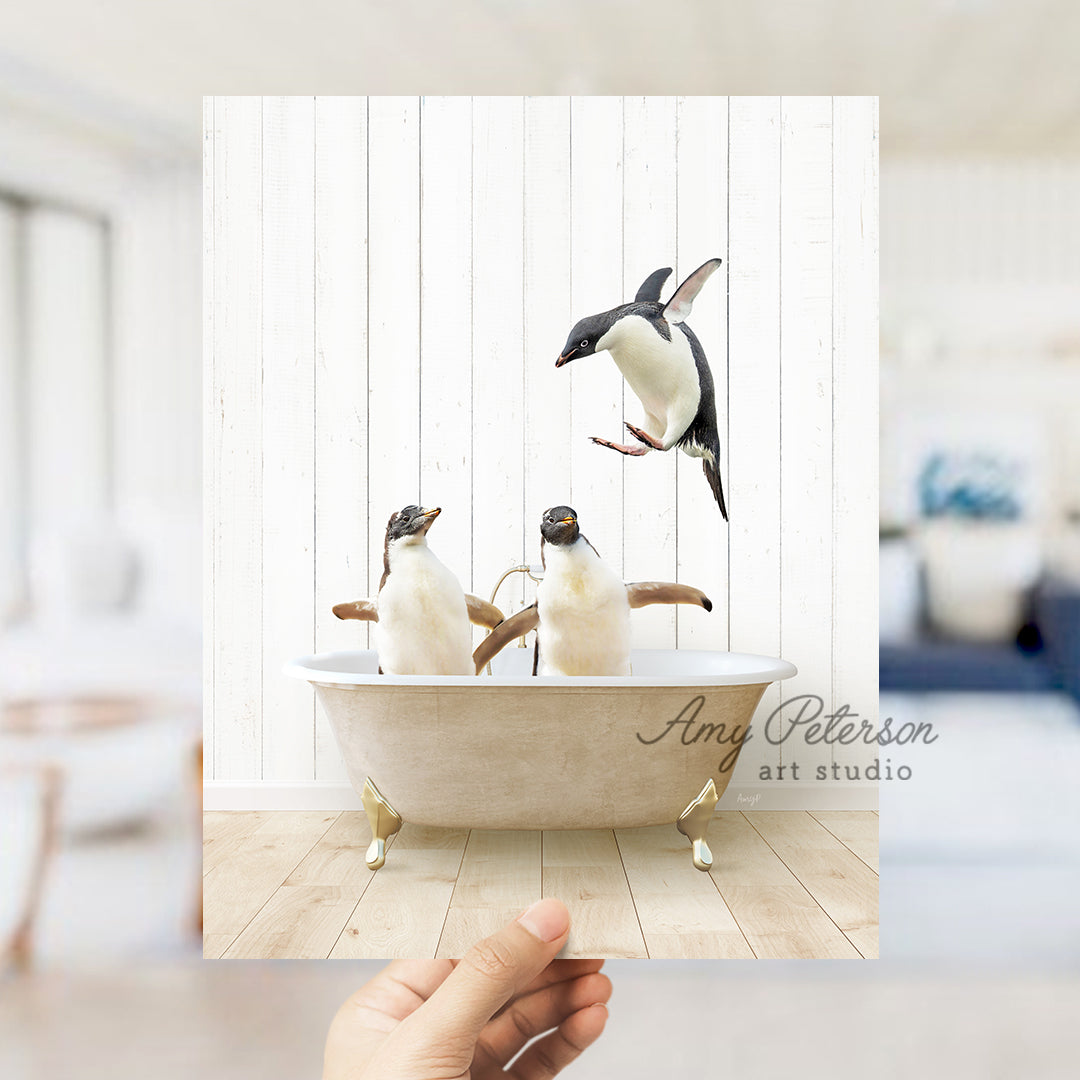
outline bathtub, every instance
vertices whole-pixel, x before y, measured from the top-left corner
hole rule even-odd
[[[311,682],[329,720],[355,790],[361,794],[374,837],[366,855],[369,867],[383,866],[387,841],[404,821],[431,826],[491,829],[614,829],[673,823],[690,839],[694,865],[706,871],[713,861],[704,835],[715,806],[727,785],[755,708],[768,684],[797,674],[793,664],[766,656],[689,650],[642,650],[632,653],[632,677],[532,677],[532,649],[510,647],[493,659],[491,676],[379,676],[374,650],[335,652],[304,657],[286,665],[285,674]]]

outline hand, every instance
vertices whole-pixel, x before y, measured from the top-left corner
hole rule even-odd
[[[535,904],[497,933],[472,947],[461,961],[398,961],[391,964],[346,1001],[332,1022],[326,1045],[323,1080],[478,1080],[507,1075],[523,1080],[544,1080],[557,1074],[601,1035],[606,1019],[611,983],[600,971],[603,960],[555,960],[569,933],[569,913],[558,900],[548,899]],[[530,1040],[548,1031],[506,1071],[507,1065]]]

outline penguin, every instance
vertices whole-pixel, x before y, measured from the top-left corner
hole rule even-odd
[[[536,591],[536,603],[498,624],[473,654],[477,673],[508,643],[535,628],[538,664],[534,659],[534,675],[607,676],[630,675],[630,609],[657,603],[693,603],[711,612],[712,603],[701,590],[673,583],[645,582],[626,584],[604,561],[580,529],[576,512],[566,505],[547,509],[541,520],[541,558],[545,573]]]
[[[491,630],[502,622],[502,612],[492,604],[465,593],[454,574],[436,556],[427,544],[427,534],[442,508],[436,507],[428,510],[412,504],[391,515],[385,533],[383,570],[377,601],[361,600],[337,605],[332,609],[337,618],[366,620],[376,622],[376,643],[381,673],[396,675],[473,675],[471,621]]]
[[[719,471],[720,446],[717,428],[713,376],[701,344],[685,321],[702,286],[722,263],[716,257],[703,264],[682,283],[665,305],[659,302],[661,290],[672,268],[656,269],[642,284],[632,302],[583,319],[574,326],[555,365],[557,369],[575,359],[607,350],[644,408],[645,418],[642,429],[627,422],[625,426],[639,445],[623,445],[595,436],[591,441],[630,456],[641,456],[653,450],[667,451],[676,446],[689,456],[702,459],[703,470],[725,522],[728,517]]]

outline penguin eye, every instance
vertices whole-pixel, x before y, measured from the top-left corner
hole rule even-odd
[[[583,348],[588,346],[589,342],[588,343],[588,339],[583,339],[580,343],[579,347]]]

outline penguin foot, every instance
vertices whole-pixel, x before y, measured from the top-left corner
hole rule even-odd
[[[628,456],[643,456],[648,453],[650,448],[642,447],[634,447],[618,444],[599,437],[590,437],[591,441],[599,445],[610,448]]]
[[[625,427],[634,437],[647,446],[653,449],[660,450],[664,449],[663,444],[641,429],[625,421]]]

